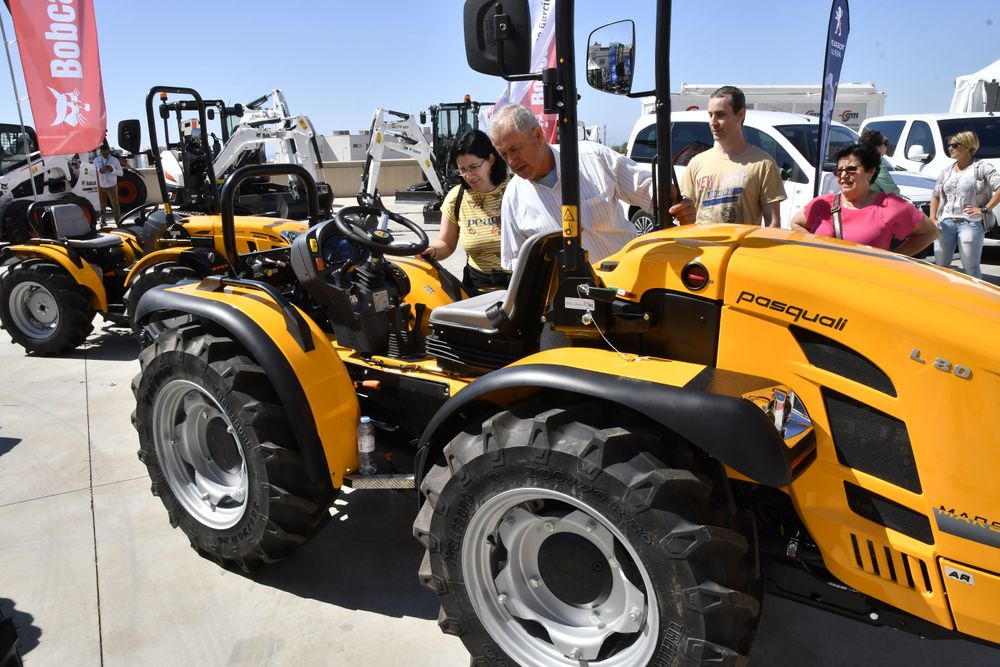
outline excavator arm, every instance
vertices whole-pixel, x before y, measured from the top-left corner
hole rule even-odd
[[[386,148],[390,148],[415,158],[435,193],[442,198],[445,194],[439,165],[435,161],[431,146],[410,114],[380,108],[375,111],[371,127],[370,140],[366,161],[362,176],[359,197],[369,201],[378,200],[377,188],[378,176]]]

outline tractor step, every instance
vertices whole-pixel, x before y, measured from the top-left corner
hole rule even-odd
[[[365,475],[349,475],[345,476],[345,480],[348,485],[355,489],[410,489],[415,488],[415,475],[411,473],[409,474],[387,474]]]

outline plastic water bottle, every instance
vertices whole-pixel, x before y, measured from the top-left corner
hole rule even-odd
[[[376,471],[375,448],[375,430],[374,425],[368,416],[362,416],[360,422],[357,432],[358,456],[358,470],[361,475],[373,475]]]

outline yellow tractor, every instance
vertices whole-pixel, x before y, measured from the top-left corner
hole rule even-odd
[[[428,244],[423,229],[399,215],[353,206],[295,238],[287,253],[297,284],[283,292],[232,276],[151,289],[139,302],[135,318],[153,331],[133,384],[140,457],[171,520],[203,556],[245,570],[286,557],[323,527],[339,488],[418,488],[421,506],[413,532],[427,550],[417,576],[441,599],[441,630],[459,636],[478,665],[640,665],[745,664],[766,590],[871,623],[889,625],[930,637],[966,637],[1000,643],[995,601],[1000,594],[999,424],[992,416],[1000,389],[1000,291],[990,285],[919,261],[842,241],[746,225],[704,225],[662,229],[635,239],[618,253],[592,265],[581,248],[578,226],[536,235],[523,246],[508,290],[463,299],[440,269],[413,256]],[[528,71],[531,27],[526,1],[466,0],[467,54],[474,70],[513,77]],[[545,77],[562,126],[576,127],[572,0],[556,6],[557,67]],[[564,219],[579,219],[576,139],[564,135],[560,154]],[[378,427],[376,474],[360,475],[355,433],[362,414]],[[593,35],[596,43],[629,42],[627,23]],[[669,35],[669,0],[658,0],[658,43]],[[669,105],[662,104],[659,126],[669,128]],[[227,239],[235,234],[231,213],[222,222]],[[671,192],[664,168],[657,191]],[[398,225],[418,239],[407,243]]]
[[[318,220],[317,208],[313,205],[308,222],[257,216],[240,216],[231,246],[224,245],[220,214],[181,215],[168,205],[147,204],[127,214],[128,225],[93,230],[82,207],[56,200],[33,203],[26,217],[37,228],[28,240],[0,248],[0,265],[8,268],[0,279],[0,322],[14,341],[32,354],[59,355],[80,346],[92,331],[95,313],[119,325],[129,325],[131,308],[150,287],[218,273],[230,269],[237,256],[242,256],[241,269],[243,276],[277,283],[290,275],[287,263],[274,255],[274,249],[287,249],[292,239]],[[153,87],[146,99],[152,143],[157,144],[151,101],[161,91],[192,94],[204,118],[205,108],[197,92],[189,88]],[[119,128],[119,143],[132,153],[139,152],[139,121],[123,121]],[[315,186],[307,171],[298,165],[282,165],[265,169],[267,175],[304,175],[312,189],[306,196],[316,198]],[[161,193],[167,193],[161,163],[154,157]],[[215,178],[210,161],[205,174],[214,185]]]

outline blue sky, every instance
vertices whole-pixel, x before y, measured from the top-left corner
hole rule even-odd
[[[279,2],[216,0],[132,0],[95,0],[110,135],[114,141],[118,120],[131,117],[145,118],[143,105],[147,89],[156,84],[195,87],[204,97],[246,102],[276,87],[283,89],[293,113],[308,115],[320,133],[367,128],[376,106],[414,113],[438,101],[459,101],[466,92],[481,101],[493,101],[503,89],[503,81],[472,72],[466,65],[462,33],[462,3],[458,0],[283,0]],[[947,111],[956,75],[971,73],[1000,58],[1000,3],[995,0],[851,0],[851,28],[841,82],[872,82],[887,94],[886,113]],[[809,84],[820,81],[823,62],[822,44],[830,11],[830,0],[712,1],[674,0],[671,72],[673,90],[682,83]],[[613,19],[632,18],[637,22],[637,76],[652,83],[654,10],[651,0],[577,0],[577,52],[582,55],[589,30]],[[606,127],[608,144],[624,142],[639,111],[639,102],[586,89],[581,72],[580,120]],[[0,72],[0,120],[17,121],[8,73]],[[11,38],[10,16],[0,9]],[[14,48],[15,72],[21,77]]]

